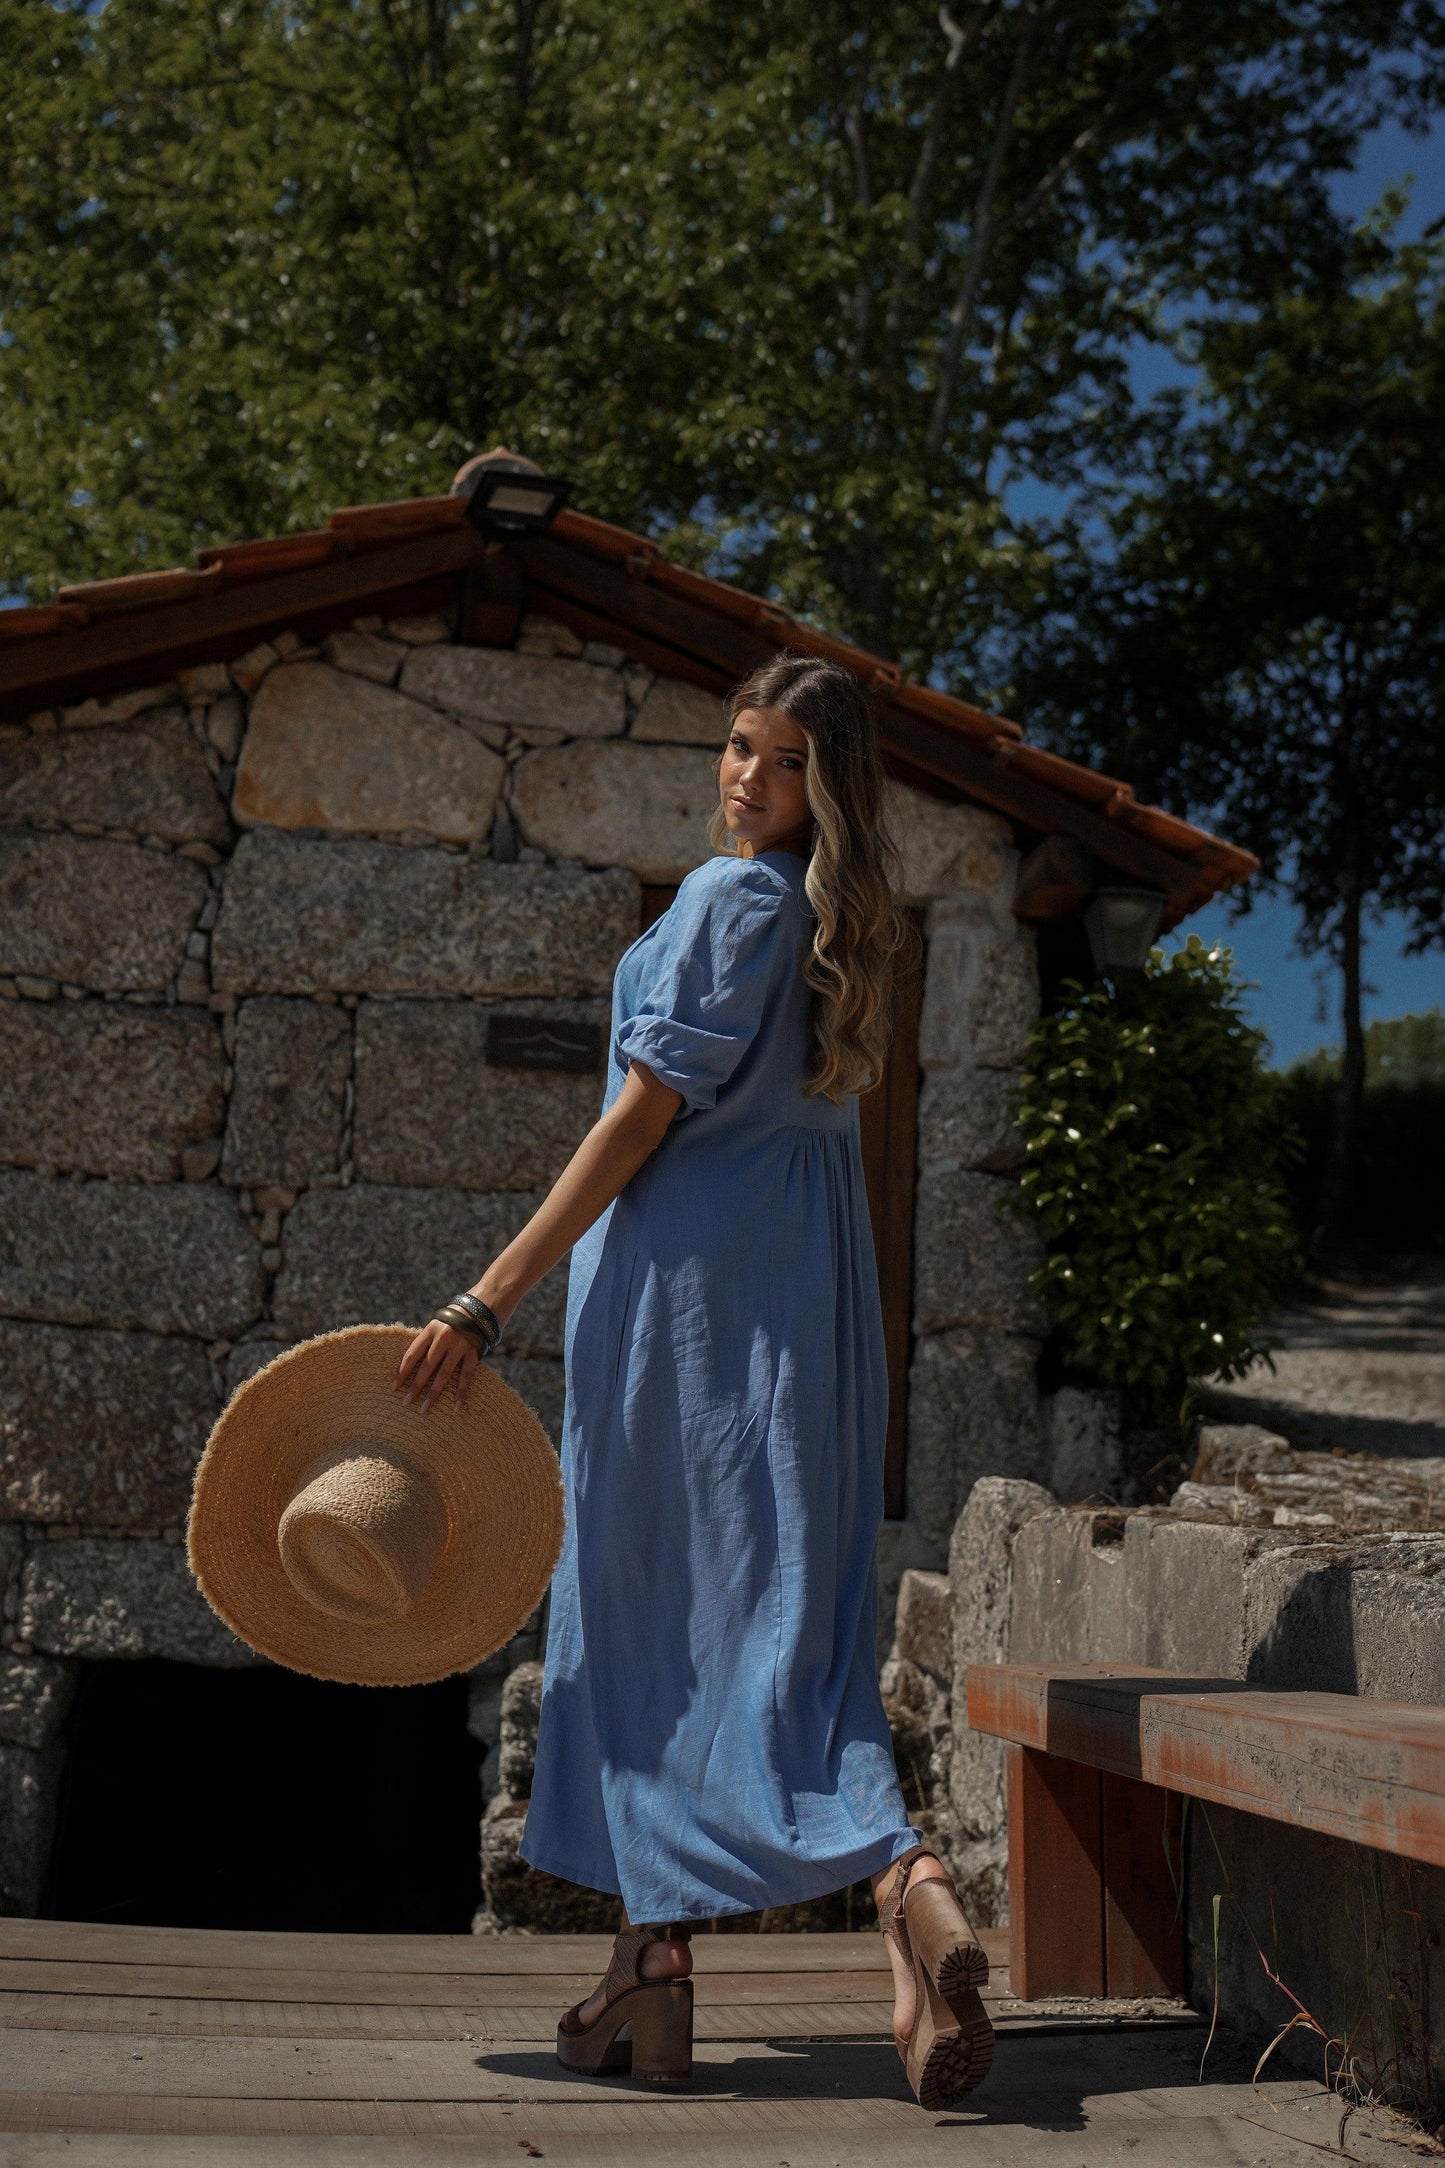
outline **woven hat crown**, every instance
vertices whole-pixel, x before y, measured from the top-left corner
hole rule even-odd
[[[409,1615],[430,1581],[448,1536],[445,1504],[434,1480],[397,1450],[365,1441],[324,1455],[294,1493],[278,1525],[278,1546],[284,1572],[301,1597],[331,1615],[364,1624]]]

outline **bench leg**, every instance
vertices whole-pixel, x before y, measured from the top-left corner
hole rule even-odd
[[[1012,1743],[1008,1749],[1008,1865],[1012,1991],[1025,2001],[1055,1995],[1101,1996],[1106,1992],[1101,1832],[1101,1776],[1097,1770]]]
[[[1183,1927],[1178,1885],[1181,1863],[1181,1803],[1178,1794],[1012,1744],[1008,1749],[1009,1887],[1012,1991],[1025,2001],[1064,1995],[1129,1997],[1179,1994],[1183,1984]]]
[[[1183,1991],[1184,1971],[1180,1795],[1165,1789],[1106,1773],[1102,1778],[1105,1974],[1109,1996],[1177,1995]]]

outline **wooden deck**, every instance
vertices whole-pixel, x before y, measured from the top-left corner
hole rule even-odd
[[[596,1983],[608,1946],[601,1938],[423,1938],[231,1933],[0,1921],[0,2168],[64,2162],[87,2168],[413,2168],[440,2162],[691,2162],[710,2168],[862,2168],[877,2163],[1057,2163],[1060,2168],[1129,2161],[1136,2168],[1270,2168],[1334,2141],[1340,2106],[1310,2081],[1196,2083],[1203,2029],[1193,2014],[1168,2006],[1020,2005],[1007,1994],[1005,1937],[986,1937],[995,1968],[989,1996],[1000,2039],[994,2073],[972,2102],[950,2116],[925,2115],[911,2098],[889,2036],[888,1974],[878,1936],[709,1936],[696,1939],[697,2085],[688,2095],[657,2096],[621,2080],[569,2079],[551,2053],[557,2014]],[[1354,2119],[1348,2143],[1356,2160],[1402,2163],[1410,2157],[1385,2119]]]

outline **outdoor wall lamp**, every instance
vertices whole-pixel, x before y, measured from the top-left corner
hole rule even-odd
[[[1154,941],[1166,899],[1163,893],[1148,888],[1097,888],[1082,914],[1096,971],[1107,976],[1143,969]]]
[[[467,461],[454,478],[451,492],[467,499],[467,518],[482,533],[519,535],[545,532],[567,500],[572,483],[546,475],[530,460],[501,448]]]

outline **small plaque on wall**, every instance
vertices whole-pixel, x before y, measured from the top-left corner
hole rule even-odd
[[[601,1026],[595,1021],[493,1014],[488,1018],[486,1053],[487,1065],[575,1073],[595,1073],[601,1066]]]

